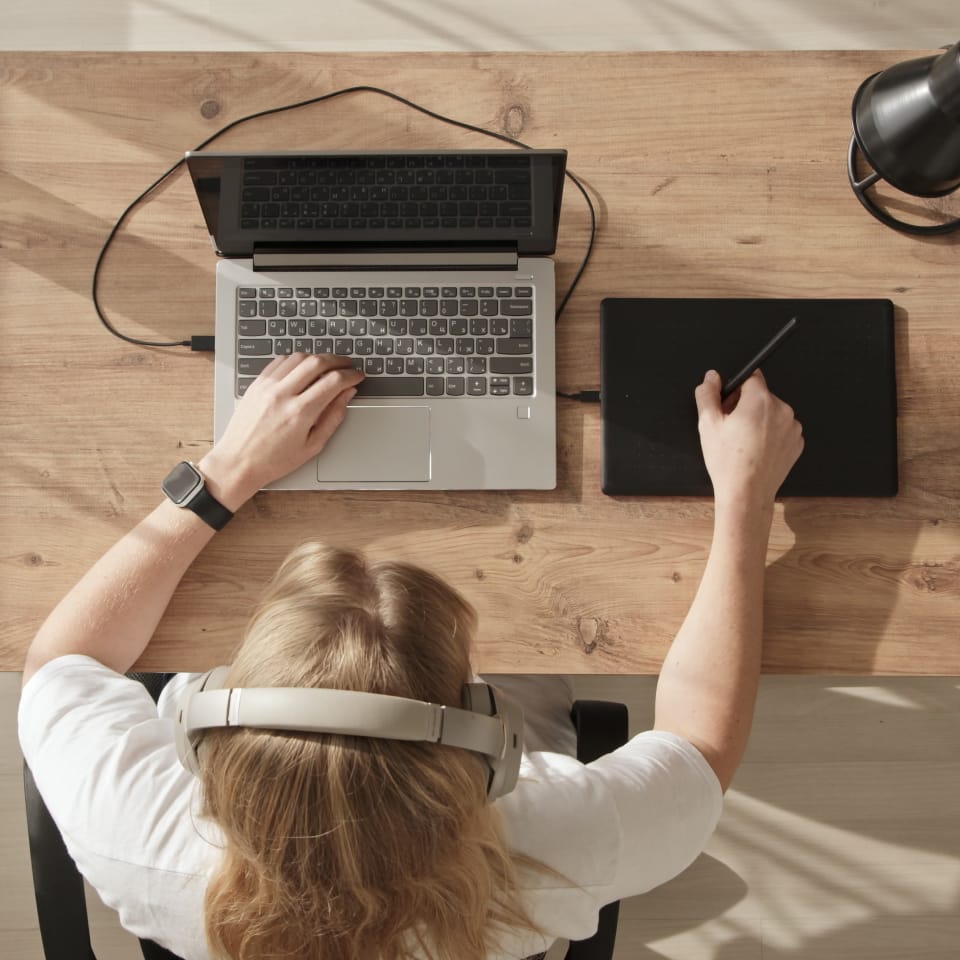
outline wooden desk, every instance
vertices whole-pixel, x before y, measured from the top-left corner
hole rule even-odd
[[[558,328],[558,381],[564,391],[598,387],[598,306],[602,296],[886,296],[897,304],[902,494],[893,500],[797,500],[778,506],[770,544],[765,669],[772,672],[838,674],[960,674],[960,317],[956,314],[958,239],[918,240],[885,229],[862,210],[845,181],[851,96],[864,77],[912,54],[884,52],[669,54],[1,54],[0,153],[3,332],[7,369],[2,381],[3,670],[16,670],[40,620],[96,556],[158,501],[160,479],[177,459],[200,457],[212,441],[211,355],[131,347],[105,334],[88,299],[93,261],[105,234],[126,203],[183,152],[235,117],[354,84],[379,83],[449,115],[519,136],[533,145],[567,147],[570,166],[599,197],[599,234],[594,259]],[[599,408],[560,401],[559,488],[549,493],[268,493],[259,495],[190,569],[141,664],[145,668],[202,668],[227,658],[258,592],[291,544],[310,536],[362,547],[375,557],[400,556],[445,572],[481,612],[478,666],[489,671],[655,673],[694,593],[710,537],[712,506],[707,500],[607,499],[599,492]],[[107,259],[102,302],[121,330],[150,339],[177,339],[212,331],[214,259],[189,182],[182,175],[134,217]],[[248,123],[220,140],[221,148],[471,148],[491,145],[370,93]],[[568,188],[557,256],[559,289],[566,289],[586,242],[586,208]]]

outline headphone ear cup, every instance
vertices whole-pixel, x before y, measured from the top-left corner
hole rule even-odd
[[[495,688],[485,683],[469,683],[464,687],[463,702],[465,708],[479,714],[498,717],[503,725],[505,742],[503,754],[498,758],[484,757],[490,771],[487,790],[487,799],[490,803],[509,793],[515,788],[519,775],[519,769],[522,757],[522,742],[524,719],[522,708],[508,697],[499,693]]]
[[[200,777],[199,761],[196,751],[196,747],[191,741],[187,734],[185,725],[182,721],[182,707],[175,727],[175,741],[178,757],[183,767],[195,777]]]
[[[196,777],[200,777],[200,766],[198,754],[198,746],[202,738],[200,734],[191,737],[188,733],[189,708],[193,696],[201,691],[221,688],[230,667],[222,666],[208,671],[189,683],[181,695],[176,716],[175,731],[175,742],[178,756],[185,769]]]
[[[519,776],[519,771],[522,758],[522,740],[524,721],[522,707],[504,697],[497,701],[497,712],[504,726],[505,740],[504,752],[501,757],[490,762],[492,774],[488,787],[487,796],[488,802],[492,802],[511,792],[516,786]]]

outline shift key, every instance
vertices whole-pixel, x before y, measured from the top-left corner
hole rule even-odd
[[[533,359],[529,356],[516,356],[512,357],[489,357],[488,367],[490,374],[512,375],[533,373]]]
[[[238,358],[237,367],[238,374],[246,376],[255,376],[260,374],[268,364],[272,362],[272,357],[244,357],[242,356]]]

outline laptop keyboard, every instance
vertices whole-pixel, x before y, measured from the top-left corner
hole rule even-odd
[[[378,397],[477,397],[532,396],[535,390],[533,311],[534,297],[531,285],[455,286],[439,284],[435,286],[301,287],[239,287],[237,293],[237,396],[242,396],[258,374],[277,356],[299,353],[332,354],[351,358],[352,365],[366,374],[357,396]]]

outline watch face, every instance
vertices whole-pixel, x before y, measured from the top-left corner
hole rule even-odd
[[[183,504],[203,483],[202,477],[192,465],[186,462],[181,462],[168,474],[162,483],[162,491],[176,504]]]

